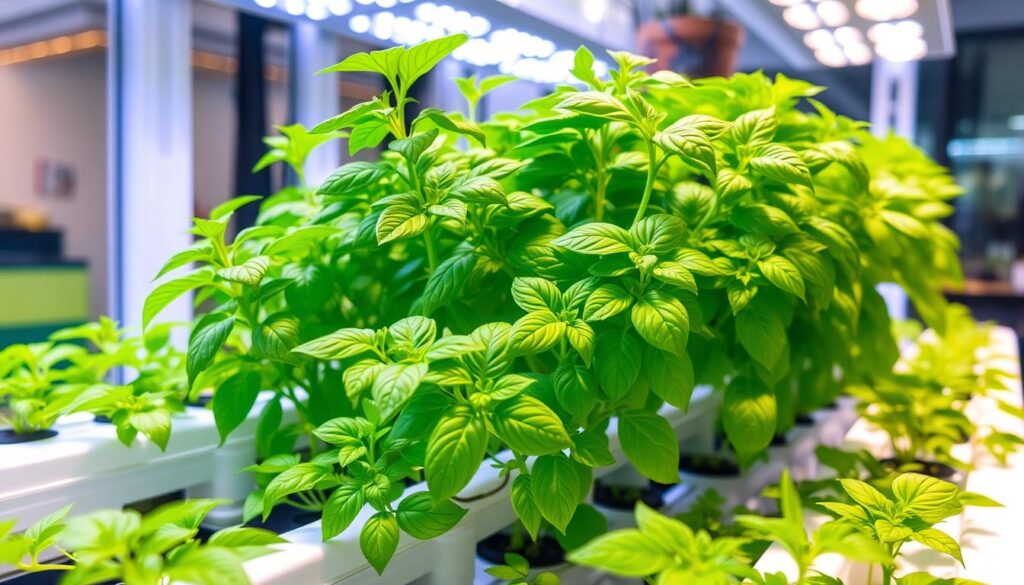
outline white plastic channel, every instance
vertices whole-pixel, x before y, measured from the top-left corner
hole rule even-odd
[[[1021,581],[1019,563],[1020,546],[1024,538],[1024,454],[1017,453],[1009,457],[1006,466],[1000,466],[988,452],[976,449],[974,463],[976,469],[968,475],[966,490],[989,496],[1003,504],[1003,508],[969,507],[961,517],[961,544],[965,567],[959,576],[992,585],[1015,584]],[[1018,357],[1018,359],[1001,360],[998,365],[1015,376],[1009,385],[1011,392],[999,397],[1019,408],[1024,406],[1021,384],[1021,370],[1018,338],[1011,329],[997,328],[995,349],[998,354]],[[998,408],[993,400],[982,397],[977,400],[976,417],[998,430],[1019,435],[1024,434],[1024,422]]]
[[[114,425],[98,423],[84,417],[72,417],[57,424],[58,436],[43,441],[0,446],[0,518],[17,518],[19,529],[68,504],[74,504],[74,515],[104,508],[119,508],[129,503],[184,489],[190,497],[211,497],[231,500],[239,504],[218,507],[208,519],[210,526],[225,526],[241,522],[241,503],[252,487],[249,475],[238,471],[255,461],[255,428],[262,405],[273,395],[268,392],[261,396],[249,417],[234,432],[222,447],[211,410],[188,406],[185,414],[173,417],[171,437],[165,452],[141,434],[130,448],[118,442]],[[289,405],[285,405],[285,417],[290,420],[295,416]]]

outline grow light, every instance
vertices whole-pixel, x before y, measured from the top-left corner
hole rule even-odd
[[[770,0],[786,24],[801,35],[803,42],[821,64],[832,67],[867,64],[875,58],[898,62],[916,60],[931,56],[950,56],[954,50],[948,0],[921,3],[917,0]]]
[[[559,47],[551,38],[509,26],[497,27],[484,15],[439,2],[408,0],[253,0],[260,8],[280,10],[293,16],[303,16],[316,21],[347,15],[347,29],[356,35],[370,35],[379,41],[411,45],[457,33],[467,34],[471,39],[451,55],[454,59],[479,67],[492,67],[505,74],[512,74],[527,80],[544,83],[558,83],[575,81],[568,72],[572,67],[575,45]],[[585,15],[590,21],[601,20],[607,9],[607,0],[587,0]],[[605,75],[608,63],[599,60],[595,65],[598,75]],[[394,8],[406,4],[411,6],[399,9]]]

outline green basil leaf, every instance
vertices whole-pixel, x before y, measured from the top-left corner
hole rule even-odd
[[[520,308],[527,312],[548,310],[552,312],[558,312],[562,310],[563,306],[562,294],[554,283],[542,278],[530,277],[518,277],[513,280],[511,292],[513,299]]]
[[[427,484],[434,501],[442,501],[450,499],[466,486],[479,468],[487,449],[488,434],[484,421],[467,406],[461,405],[452,408],[439,420],[428,441],[424,468]]]
[[[254,405],[260,390],[261,378],[257,371],[245,369],[238,372],[228,378],[217,387],[212,404],[213,414],[222,445],[230,433],[245,420]]]
[[[573,459],[591,468],[613,465],[616,461],[610,450],[608,436],[596,430],[588,430],[573,436],[574,447],[572,455]]]
[[[422,540],[427,540],[435,538],[443,534],[452,528],[460,521],[467,511],[449,500],[435,503],[428,492],[419,492],[410,495],[400,502],[396,512],[397,523],[401,529],[415,538]]]
[[[168,581],[190,583],[196,585],[246,585],[249,580],[242,565],[243,557],[230,549],[211,546],[183,548],[181,553],[170,556],[163,570]]]
[[[588,367],[591,365],[595,349],[595,334],[591,326],[583,320],[577,319],[567,326],[565,334],[570,344],[577,352]]]
[[[629,233],[637,244],[636,249],[638,253],[645,254],[653,253],[658,254],[673,251],[678,247],[682,240],[685,230],[684,224],[679,218],[665,214],[656,214],[644,218],[634,226],[630,228]]]
[[[427,386],[418,390],[409,401],[396,420],[388,436],[387,442],[389,446],[398,441],[415,441],[426,440],[431,434],[438,420],[451,408],[452,400],[444,391]]]
[[[585,320],[605,320],[618,314],[631,306],[634,298],[623,288],[614,284],[605,284],[600,286],[592,292],[585,303],[583,315]]]
[[[326,239],[339,233],[337,227],[322,225],[309,225],[293,229],[288,233],[278,238],[267,246],[262,253],[268,256],[274,256],[304,251],[316,245],[322,244]]]
[[[622,399],[629,393],[639,376],[641,365],[641,354],[640,345],[632,335],[625,331],[605,331],[597,337],[594,366],[596,376],[604,392],[612,402]]]
[[[567,555],[567,559],[574,564],[590,567],[618,575],[640,578],[658,574],[675,563],[674,556],[665,550],[658,542],[635,529],[624,529],[606,533]]]
[[[553,384],[558,402],[576,421],[586,421],[587,417],[598,403],[598,397],[597,382],[589,369],[578,365],[563,363],[553,372]]]
[[[957,514],[962,510],[959,500],[960,489],[954,484],[918,473],[903,473],[892,482],[892,493],[905,513],[915,515],[928,522],[935,523],[949,516]]]
[[[461,294],[477,263],[478,258],[474,250],[470,248],[458,250],[438,265],[428,278],[421,300],[421,310],[424,315],[429,315]]]
[[[264,493],[264,502],[263,515],[264,521],[274,506],[288,495],[312,489],[330,474],[330,469],[311,463],[299,463],[276,476],[268,485]]]
[[[603,85],[594,72],[594,68],[595,60],[593,55],[585,46],[581,45],[575,53],[573,67],[571,71],[572,75],[592,88],[600,90]]]
[[[747,112],[743,114],[734,121],[730,131],[730,135],[736,144],[756,145],[769,143],[774,138],[778,124],[775,107]]]
[[[749,191],[753,188],[753,183],[745,176],[732,169],[731,168],[720,168],[715,183],[715,187],[719,197],[725,202],[737,200],[743,194]]]
[[[856,502],[870,511],[881,513],[885,513],[889,508],[889,499],[885,497],[882,493],[868,483],[859,480],[851,479],[839,479],[840,482],[845,492]]]
[[[360,487],[353,484],[342,484],[332,492],[323,509],[321,522],[322,534],[322,539],[326,541],[340,534],[350,526],[365,504],[365,497]]]
[[[375,403],[379,409],[382,421],[387,421],[397,414],[417,389],[428,370],[427,364],[422,363],[414,364],[387,364],[375,377],[371,392]]]
[[[767,235],[785,235],[799,232],[799,228],[787,214],[779,208],[761,204],[750,204],[735,208],[728,218],[738,228],[748,232]]]
[[[404,87],[410,87],[417,79],[431,70],[438,63],[467,41],[469,37],[464,34],[459,33],[427,41],[405,49],[400,56],[397,71]]]
[[[555,239],[553,244],[575,252],[586,254],[607,254],[629,252],[633,250],[633,239],[625,229],[612,224],[595,222],[582,225]]]
[[[207,314],[197,323],[190,336],[186,359],[186,369],[190,389],[197,375],[210,366],[213,362],[215,357],[230,335],[235,323],[235,318],[226,313],[217,313]]]
[[[398,153],[408,160],[415,160],[420,159],[424,152],[431,147],[438,137],[439,132],[436,128],[426,131],[413,134],[406,138],[393,140],[389,143],[388,148],[393,151]],[[448,167],[442,166],[432,168],[431,171],[437,172]]]
[[[536,504],[532,494],[531,483],[531,475],[518,475],[513,482],[510,497],[514,512],[528,532],[533,540],[537,539],[543,518],[539,509]]]
[[[567,324],[551,311],[545,309],[528,313],[513,324],[509,337],[509,344],[512,351],[518,355],[540,353],[551,348],[561,340],[565,332]]]
[[[698,292],[696,281],[692,273],[680,263],[671,261],[663,261],[655,265],[653,272],[654,277],[659,280],[666,283],[684,289],[697,295]]]
[[[368,329],[345,328],[295,347],[292,351],[320,359],[327,360],[343,359],[374,350],[376,346],[375,331]]]
[[[346,395],[352,404],[358,404],[365,391],[371,387],[376,377],[386,365],[374,359],[363,359],[347,367],[342,376]]]
[[[779,289],[794,295],[802,300],[806,301],[805,285],[803,277],[798,268],[789,260],[782,256],[774,255],[757,262],[758,267],[766,278]]]
[[[143,329],[148,328],[153,318],[180,296],[192,290],[213,283],[214,270],[209,267],[205,267],[196,270],[180,278],[169,281],[158,286],[145,298],[143,310]]]
[[[381,164],[363,161],[354,161],[341,166],[327,177],[317,190],[317,194],[329,196],[344,196],[358,194],[379,181],[386,173],[385,169]]]
[[[774,392],[758,378],[750,376],[739,376],[731,381],[725,391],[722,406],[722,422],[727,437],[741,459],[746,459],[766,449],[770,443],[776,429],[777,419],[777,406]]]
[[[508,205],[508,200],[503,187],[500,182],[489,176],[483,176],[467,177],[454,187],[450,193],[451,197],[470,203]]]
[[[645,369],[646,377],[652,391],[668,403],[684,411],[688,409],[690,400],[695,384],[695,376],[693,366],[689,356],[685,353],[677,355],[647,345],[644,352],[643,364]]]
[[[394,515],[388,512],[378,512],[371,517],[362,528],[359,541],[360,549],[367,560],[380,576],[381,575],[397,549],[399,538],[399,527]]]
[[[228,281],[247,285],[253,287],[257,286],[266,274],[270,264],[270,258],[263,256],[258,256],[245,261],[243,264],[218,270],[217,275],[221,278]]]
[[[567,457],[561,453],[538,457],[531,471],[530,488],[532,499],[543,518],[550,523],[560,532],[564,532],[580,501],[578,494],[579,476],[574,468],[574,463]]]
[[[631,320],[638,333],[645,341],[653,346],[678,355],[684,353],[689,333],[689,319],[686,309],[678,299],[658,290],[648,290],[633,306],[631,312]]]
[[[873,527],[878,538],[884,544],[901,542],[913,536],[914,530],[902,524],[896,524],[883,518],[874,520]]]
[[[938,529],[932,528],[928,528],[913,533],[910,538],[936,551],[953,557],[963,565],[964,563],[961,552],[960,545],[952,537]]]
[[[429,350],[426,355],[427,360],[434,360],[449,359],[461,356],[467,353],[481,351],[487,349],[484,345],[468,336],[462,335],[450,335],[439,338],[431,345]]]
[[[645,410],[634,409],[619,412],[618,425],[620,441],[625,454],[640,473],[651,479],[662,483],[673,484],[679,482],[679,444],[674,431],[667,421],[656,413]]]
[[[344,112],[326,120],[314,126],[310,132],[316,134],[333,132],[353,127],[368,118],[370,118],[373,113],[382,109],[382,103],[376,100],[372,100],[356,104]]]
[[[270,316],[253,330],[252,335],[253,348],[257,354],[271,359],[283,361],[294,361],[291,352],[298,343],[299,327],[298,319],[292,315],[279,313]]]
[[[741,344],[751,357],[767,369],[771,370],[783,355],[787,340],[785,328],[780,318],[776,314],[754,306],[748,306],[736,314],[736,333]]]
[[[502,376],[489,388],[485,389],[485,392],[490,395],[493,400],[506,400],[520,394],[525,390],[536,383],[537,379],[519,374],[507,374]]]
[[[716,153],[707,135],[695,128],[680,124],[686,120],[684,119],[655,134],[653,140],[666,151],[678,155],[684,162],[701,171],[710,178],[716,177],[717,173]]]
[[[424,118],[428,119],[442,129],[459,134],[465,135],[473,138],[482,144],[486,144],[486,136],[480,127],[476,124],[460,118],[436,108],[426,108],[419,114],[418,118]]]
[[[490,420],[496,435],[515,452],[527,455],[546,455],[570,447],[572,443],[561,421],[556,414],[541,401],[529,396],[520,394],[499,402],[492,413]]]
[[[750,159],[749,163],[752,168],[768,178],[787,183],[794,183],[813,188],[808,167],[795,151],[788,147],[780,144],[770,144],[759,149],[754,157]]]
[[[633,118],[626,106],[616,98],[603,92],[595,91],[568,93],[556,107],[557,109],[576,114],[632,123]]]
[[[194,262],[200,261],[211,262],[213,259],[213,250],[209,241],[201,240],[188,248],[174,255],[160,270],[154,279],[155,280],[176,269]]]
[[[378,244],[382,244],[399,239],[412,237],[420,234],[427,228],[428,222],[427,216],[417,209],[411,206],[400,204],[390,206],[383,210],[378,218],[376,226],[376,235]]]
[[[209,216],[210,220],[216,220],[231,216],[235,211],[249,203],[263,199],[261,195],[244,195],[230,198],[226,201],[216,206],[210,211]]]

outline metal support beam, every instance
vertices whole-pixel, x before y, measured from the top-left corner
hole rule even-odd
[[[191,0],[111,0],[109,4],[108,99],[108,150],[109,312],[125,325],[140,325],[144,301],[153,286],[152,280],[167,259],[190,244],[189,226],[193,214],[192,73],[190,64]],[[181,299],[161,313],[162,321],[188,321],[192,314],[189,299]]]
[[[326,119],[339,113],[340,100],[337,85],[339,77],[335,75],[316,75],[317,71],[334,64],[340,60],[338,37],[312,21],[293,23],[291,66],[291,107],[293,120],[310,128]],[[340,141],[334,140],[317,148],[309,157],[305,170],[307,184],[317,185],[340,165]]]

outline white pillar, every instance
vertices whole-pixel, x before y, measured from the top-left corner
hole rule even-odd
[[[912,61],[895,63],[882,59],[876,59],[872,66],[871,119],[872,131],[876,136],[883,137],[891,130],[898,135],[913,140],[916,128],[918,72],[918,61]]]
[[[191,28],[191,0],[111,0],[109,4],[108,97],[108,215],[111,313],[125,325],[141,325],[143,302],[153,286],[152,280],[166,260],[193,241],[188,232],[193,213],[192,82],[190,60]],[[188,321],[192,314],[189,299],[182,299],[161,312],[160,321]]]
[[[309,128],[339,113],[340,100],[337,85],[339,78],[338,74],[316,75],[317,71],[334,64],[340,60],[338,38],[314,22],[302,21],[293,25],[291,61],[292,115],[295,123],[300,123]],[[309,158],[305,169],[307,182],[311,185],[317,185],[340,165],[340,141],[334,140],[318,147]]]
[[[918,73],[918,61],[913,61],[897,63],[877,58],[872,65],[871,111],[872,134],[883,139],[891,131],[913,142],[916,131]],[[908,312],[908,299],[901,287],[893,283],[881,283],[877,288],[886,303],[891,317],[899,320],[906,319]]]

